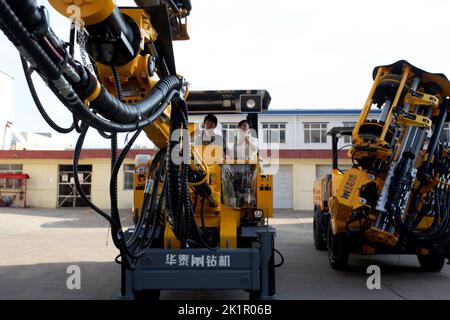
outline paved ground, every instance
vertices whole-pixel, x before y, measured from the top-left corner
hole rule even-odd
[[[117,299],[119,290],[120,268],[112,261],[118,252],[111,242],[106,223],[87,209],[44,210],[0,208],[0,299]],[[450,299],[450,266],[446,266],[442,273],[430,274],[420,272],[415,256],[385,256],[367,257],[351,256],[351,269],[346,272],[336,272],[329,267],[326,253],[314,251],[312,240],[311,212],[279,211],[271,222],[277,227],[277,248],[284,254],[286,262],[281,268],[277,269],[277,299]],[[162,293],[162,299],[247,299],[247,294],[237,291],[167,291]],[[368,290],[366,286],[366,267],[372,264],[380,266],[382,273],[382,290]],[[82,271],[81,290],[68,290],[66,286],[67,277],[66,270],[69,265],[78,265]]]

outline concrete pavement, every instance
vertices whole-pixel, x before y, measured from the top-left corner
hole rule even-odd
[[[118,253],[111,241],[107,223],[88,209],[56,209],[52,210],[0,208],[0,299],[117,299],[120,285],[120,267],[113,262]],[[285,256],[285,264],[277,270],[277,299],[450,299],[450,266],[445,266],[441,273],[425,273],[421,271],[415,256],[352,256],[350,260],[350,269],[345,272],[334,271],[329,266],[326,252],[319,252],[314,249],[312,238],[312,213],[287,210],[278,210],[276,217],[270,221],[277,229],[276,247]],[[163,291],[161,299],[247,299],[247,294],[239,291]],[[377,264],[381,269],[381,290],[368,290],[366,284],[367,277],[366,270],[368,265]],[[81,270],[81,290],[68,290],[66,284],[68,275],[66,271],[69,265],[78,265]],[[130,213],[124,213],[124,225],[130,224]]]

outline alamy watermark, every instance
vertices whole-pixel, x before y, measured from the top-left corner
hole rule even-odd
[[[366,273],[371,275],[367,278],[366,284],[368,289],[371,290],[380,290],[381,288],[381,270],[379,266],[375,265],[371,265],[367,267]]]
[[[69,265],[66,270],[66,273],[69,274],[68,279],[67,277],[66,283],[67,289],[72,290],[81,290],[81,270],[79,266],[77,265]]]

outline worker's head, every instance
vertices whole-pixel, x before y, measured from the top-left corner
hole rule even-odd
[[[248,121],[249,120],[243,119],[245,120],[241,120],[238,125],[238,129],[242,130],[242,131],[246,132],[250,129],[250,125]]]
[[[214,129],[217,127],[218,121],[217,117],[212,114],[208,114],[204,119],[204,128],[207,130]]]

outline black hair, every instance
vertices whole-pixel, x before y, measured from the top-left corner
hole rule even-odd
[[[247,123],[249,126],[250,128],[250,124],[248,120],[246,119],[241,120],[238,124],[238,128],[240,128],[242,124]]]
[[[214,123],[217,127],[218,121],[217,117],[212,114],[208,114],[204,119],[204,122],[203,123],[207,122],[205,121],[210,121]]]

